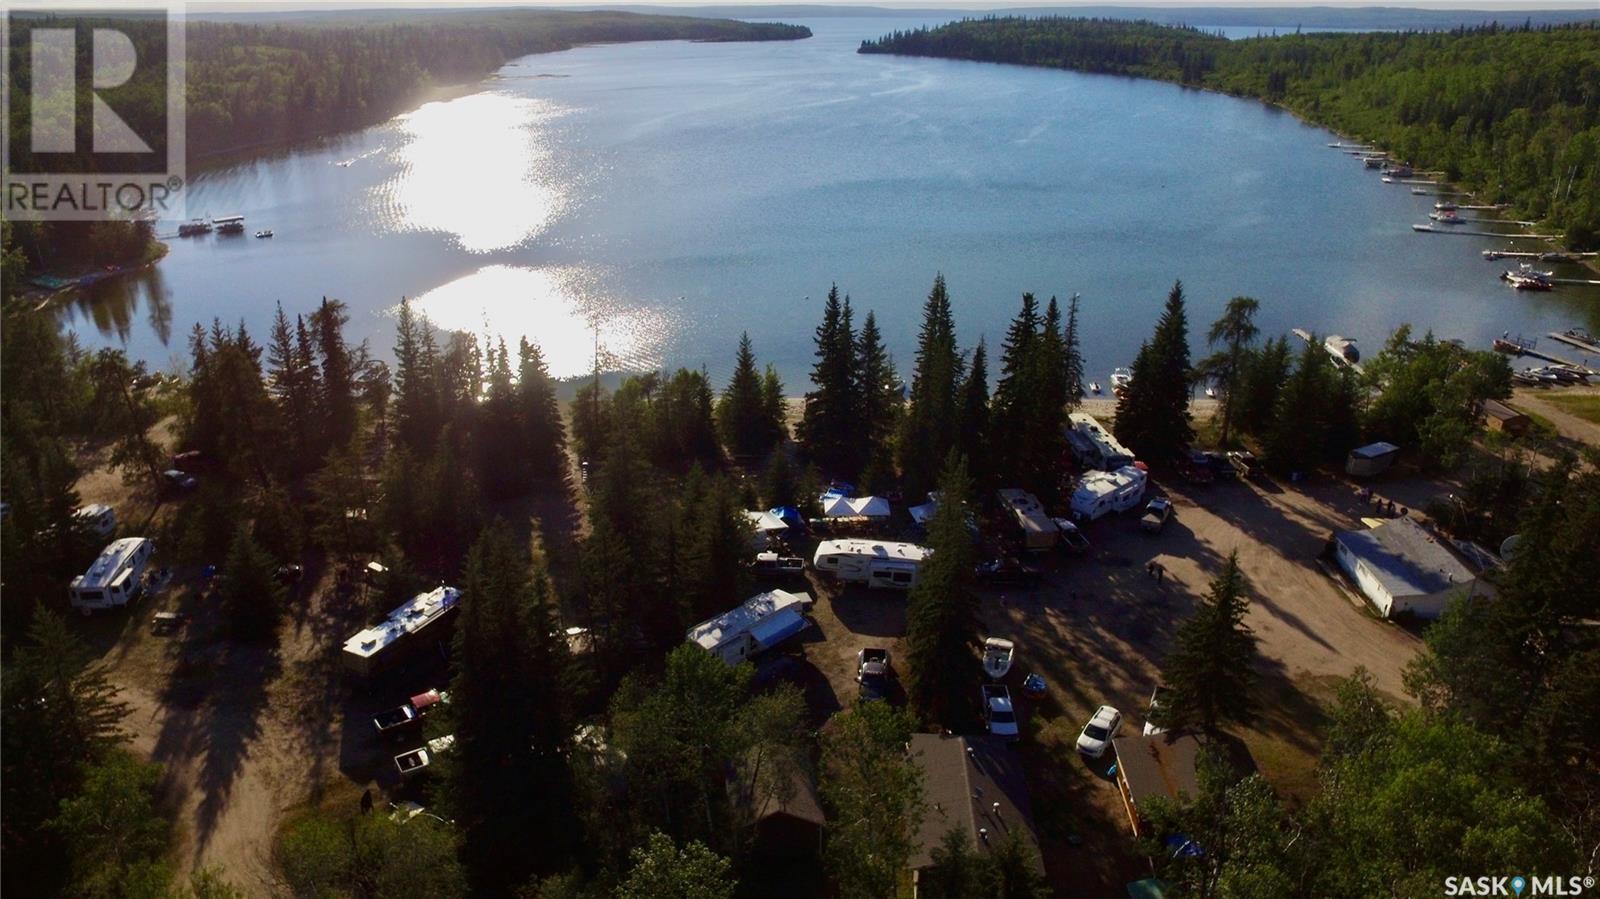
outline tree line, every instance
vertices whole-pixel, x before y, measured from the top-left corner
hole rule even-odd
[[[1441,31],[1313,33],[1231,40],[1193,28],[1116,20],[1011,16],[973,19],[894,33],[862,43],[860,52],[943,57],[1030,65],[1151,78],[1213,89],[1281,105],[1310,121],[1367,140],[1416,165],[1440,171],[1489,202],[1510,202],[1527,217],[1552,222],[1575,250],[1600,246],[1600,29],[1592,23],[1512,27],[1495,24]]]

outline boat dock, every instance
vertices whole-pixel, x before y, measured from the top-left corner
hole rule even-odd
[[[1600,344],[1566,333],[1556,332],[1550,332],[1547,336],[1552,339],[1575,347],[1591,355],[1600,356]]]
[[[1465,191],[1441,189],[1441,190],[1430,191],[1419,188],[1411,188],[1411,194],[1421,196],[1471,196],[1470,192]],[[1463,208],[1480,208],[1478,207],[1460,207]]]
[[[1416,232],[1488,237],[1545,240],[1555,240],[1557,235],[1533,234],[1520,234],[1500,232],[1471,231],[1458,228],[1437,227],[1423,224],[1412,224],[1412,230]]]
[[[1521,350],[1520,355],[1538,359],[1559,365],[1564,366],[1589,376],[1600,374],[1597,370],[1561,357],[1528,347]]]

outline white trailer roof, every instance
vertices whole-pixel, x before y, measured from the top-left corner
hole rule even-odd
[[[85,574],[74,580],[73,587],[80,589],[94,589],[107,587],[116,580],[118,574],[133,555],[144,544],[148,542],[148,538],[138,537],[120,538],[107,545]]]
[[[1086,472],[1079,480],[1074,497],[1089,501],[1125,490],[1132,485],[1144,483],[1145,477],[1144,472],[1131,466],[1125,466],[1113,472],[1095,471]]]
[[[360,631],[346,641],[343,651],[364,659],[373,657],[408,633],[415,633],[441,617],[459,601],[460,593],[456,588],[441,586],[431,591],[419,594],[397,608],[384,621]]]
[[[924,560],[932,553],[928,548],[912,543],[858,539],[841,539],[837,540],[822,541],[818,546],[815,558],[835,554],[919,562]]]
[[[714,651],[720,646],[749,632],[767,618],[792,609],[797,612],[813,601],[808,594],[773,590],[748,599],[738,607],[694,626],[687,631],[686,640],[697,644],[709,651]]]

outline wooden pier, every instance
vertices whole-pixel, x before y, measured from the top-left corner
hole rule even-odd
[[[1526,234],[1464,230],[1456,227],[1438,227],[1421,224],[1412,224],[1412,230],[1418,232],[1469,236],[1492,237],[1512,239],[1556,240],[1557,235]]]

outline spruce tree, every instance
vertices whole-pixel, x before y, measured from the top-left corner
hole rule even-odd
[[[317,456],[317,377],[315,371],[305,366],[296,344],[296,332],[279,303],[274,321],[268,358],[270,381],[288,451],[282,462],[291,476],[303,474],[312,469],[319,460]]]
[[[1085,394],[1083,383],[1084,377],[1084,368],[1078,331],[1079,294],[1074,294],[1069,301],[1066,321],[1063,333],[1063,346],[1065,370],[1065,381],[1068,406],[1075,408],[1080,404]]]
[[[964,365],[957,345],[954,320],[943,274],[937,276],[925,303],[908,408],[903,419],[898,447],[903,483],[909,496],[919,495],[933,487],[938,476],[937,466],[955,445],[957,438],[959,389],[965,378]]]
[[[321,392],[325,447],[344,446],[355,433],[357,422],[355,391],[355,373],[352,355],[344,339],[343,328],[348,321],[345,303],[325,297],[311,321],[321,367]]]
[[[989,395],[987,380],[987,354],[985,342],[981,338],[972,355],[966,380],[962,388],[958,451],[970,461],[973,480],[978,484],[987,485],[990,470],[989,457],[992,452]]]
[[[835,284],[830,290],[824,305],[823,319],[815,333],[816,359],[810,377],[816,389],[806,394],[804,412],[800,429],[800,437],[810,461],[831,474],[854,477],[856,426],[852,416],[860,408],[856,396],[856,345],[848,296],[842,299]]]
[[[902,394],[893,361],[884,343],[873,312],[868,311],[856,343],[854,371],[857,379],[855,393],[858,403],[854,430],[857,449],[855,466],[868,484],[889,481],[893,474],[892,444],[902,407]]]
[[[1181,282],[1175,282],[1151,339],[1142,346],[1132,366],[1132,380],[1118,401],[1114,430],[1118,439],[1140,458],[1164,462],[1179,455],[1194,439],[1188,412],[1191,376],[1186,313]]]
[[[1033,379],[1035,390],[1031,413],[1026,424],[1023,463],[1020,475],[1024,486],[1037,495],[1049,506],[1055,503],[1058,491],[1060,464],[1066,450],[1063,429],[1068,402],[1067,357],[1061,326],[1061,316],[1057,299],[1052,296],[1048,303],[1030,365],[1036,370]]]
[[[761,388],[763,440],[769,449],[779,447],[788,437],[788,406],[784,393],[784,386],[775,366],[769,363],[763,373]]]
[[[922,565],[907,601],[907,695],[912,707],[924,721],[957,730],[971,721],[980,680],[976,648],[979,642],[978,602],[973,586],[975,555],[966,525],[967,506],[971,499],[971,484],[965,460],[952,451],[939,481],[940,503],[928,530],[928,545],[933,554]]]
[[[423,452],[431,448],[438,426],[436,385],[434,367],[437,363],[436,350],[431,335],[431,327],[425,318],[419,320],[412,311],[409,300],[402,299],[398,314],[395,353],[396,428],[401,443],[414,452]]]
[[[234,535],[219,578],[217,596],[231,634],[237,639],[249,641],[265,640],[274,636],[279,618],[284,611],[285,595],[283,586],[276,577],[277,562],[257,543],[247,523],[240,523]]]
[[[1223,569],[1211,583],[1207,596],[1199,600],[1192,614],[1178,628],[1173,647],[1163,664],[1163,680],[1167,687],[1166,699],[1158,709],[1158,724],[1175,729],[1198,727],[1212,733],[1224,722],[1244,724],[1252,720],[1257,705],[1253,690],[1258,677],[1254,667],[1257,655],[1255,636],[1244,620],[1250,606],[1236,551],[1230,554]]]
[[[1017,477],[1024,464],[1029,424],[1039,396],[1036,380],[1039,373],[1034,351],[1039,338],[1039,319],[1036,301],[1032,293],[1024,293],[1021,308],[1009,326],[1002,347],[1000,370],[994,393],[991,424],[993,437],[992,469],[1002,480]]]
[[[503,522],[487,526],[469,555],[454,636],[451,694],[447,723],[453,730],[456,744],[445,765],[447,806],[464,833],[463,858],[476,889],[497,893],[523,883],[533,873],[548,873],[566,864],[574,844],[571,805],[571,777],[566,754],[572,733],[565,688],[569,664],[567,646],[558,629],[557,602],[542,555],[532,555]]]
[[[530,475],[537,482],[557,482],[567,472],[566,437],[561,411],[554,384],[539,346],[524,338],[520,341],[516,398],[520,412],[523,446]]]
[[[717,429],[722,442],[735,457],[754,458],[769,450],[775,437],[768,417],[763,390],[762,376],[758,371],[749,335],[746,331],[741,336],[733,374],[716,407],[715,414]]]

